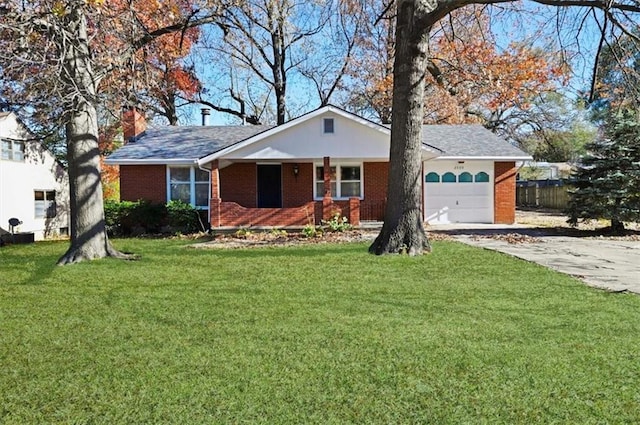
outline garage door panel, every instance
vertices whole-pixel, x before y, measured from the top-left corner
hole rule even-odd
[[[425,182],[424,188],[425,204],[424,208],[426,221],[432,224],[447,223],[493,223],[493,163],[483,162],[463,164],[464,169],[457,163],[447,162],[449,163],[438,163],[430,168],[425,164],[425,175],[430,172],[435,172],[441,176],[448,172],[456,175],[456,182]],[[474,176],[480,173],[485,173],[490,178],[488,182],[466,181],[460,182],[460,175],[467,172]],[[463,180],[468,180],[468,175],[464,175]]]
[[[431,224],[465,223],[488,223],[492,222],[493,214],[493,210],[486,208],[456,208],[450,209],[447,207],[437,209],[427,209],[426,214],[426,221]]]

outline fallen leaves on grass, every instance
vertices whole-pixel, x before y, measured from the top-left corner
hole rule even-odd
[[[244,233],[241,235],[218,235],[212,240],[192,245],[193,247],[202,248],[223,248],[230,249],[275,246],[292,246],[306,244],[339,243],[373,241],[378,232],[357,231],[339,232],[328,232],[316,237],[307,237],[301,233],[284,233],[276,234],[272,232],[258,232]]]
[[[507,234],[496,234],[480,235],[476,235],[471,238],[474,240],[487,239],[491,239],[503,241],[511,244],[534,243],[539,243],[543,241],[538,238],[523,234],[517,233],[509,233]]]

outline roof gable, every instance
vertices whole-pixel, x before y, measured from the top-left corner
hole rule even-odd
[[[9,139],[22,140],[32,139],[34,137],[27,128],[17,116],[12,112],[4,112],[0,114],[0,137]]]
[[[280,126],[276,127],[201,159],[198,163],[203,164],[215,159],[245,160],[276,159],[280,160],[321,158],[327,156],[334,158],[354,158],[387,159],[389,151],[389,128],[370,121],[332,106],[326,106]],[[334,132],[325,134],[323,130],[324,119],[332,119]]]

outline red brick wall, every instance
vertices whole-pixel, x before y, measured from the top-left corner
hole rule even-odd
[[[387,194],[388,174],[389,164],[386,162],[364,162],[364,188],[365,200],[386,200]]]
[[[223,202],[234,202],[244,207],[253,208],[257,207],[257,168],[255,163],[236,163],[220,169],[220,196]]]
[[[120,165],[120,200],[135,201],[142,199],[155,203],[166,203],[167,199],[166,188],[166,169],[164,165]]]
[[[240,227],[261,226],[284,227],[289,226],[302,227],[308,224],[320,224],[323,217],[323,201],[311,201],[296,207],[286,208],[245,208],[233,202],[227,202],[211,201],[211,223],[213,227]],[[358,198],[353,198],[348,201],[331,202],[327,207],[331,213],[336,210],[349,219],[350,223],[354,225],[359,225],[359,207],[360,203]],[[326,220],[331,217],[327,215]]]
[[[220,205],[220,218],[219,222],[220,226],[238,227],[261,226],[267,226],[280,227],[291,226],[302,227],[314,221],[314,216],[315,202],[312,201],[300,206],[293,208],[245,208],[233,202],[223,202]],[[214,218],[212,225],[216,222]]]
[[[122,121],[124,143],[126,143],[132,138],[134,138],[139,135],[146,130],[146,120],[144,114],[143,114],[135,108],[131,108],[123,112]]]
[[[514,162],[495,162],[494,169],[495,180],[494,193],[494,223],[499,224],[513,224],[515,220],[516,181],[516,168]]]
[[[388,162],[364,162],[364,199],[361,203],[360,208],[361,220],[383,220],[384,208],[387,197],[388,171],[389,167]]]
[[[283,207],[287,208],[292,207],[297,207],[305,204],[313,200],[314,168],[313,163],[298,163],[298,174],[297,179],[293,172],[295,164],[285,163],[282,166],[283,203]]]
[[[221,199],[225,202],[233,202],[248,208],[255,208],[257,204],[257,167],[255,163],[236,163],[220,170]],[[288,208],[301,206],[313,200],[313,176],[314,168],[312,163],[298,163],[298,173],[297,177],[293,174],[294,163],[283,163],[282,168],[283,207]]]

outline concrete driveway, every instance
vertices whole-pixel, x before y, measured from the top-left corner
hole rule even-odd
[[[604,237],[575,237],[555,235],[547,229],[518,224],[512,226],[482,225],[473,226],[457,225],[429,226],[427,231],[448,234],[457,240],[467,244],[501,252],[536,263],[579,278],[588,285],[610,291],[621,292],[627,291],[640,294],[640,240],[620,240]]]

